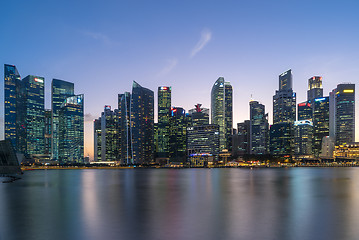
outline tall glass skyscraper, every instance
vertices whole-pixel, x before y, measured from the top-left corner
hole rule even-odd
[[[209,125],[209,109],[207,108],[201,108],[202,104],[196,104],[194,109],[190,109],[189,111],[189,115],[192,127],[193,126]]]
[[[313,144],[313,125],[312,121],[308,120],[303,120],[299,121],[294,122],[294,154],[298,156],[312,156],[313,147],[312,142]]]
[[[143,87],[134,81],[132,89],[131,108],[131,125],[132,147],[132,152],[133,162],[136,164],[149,163],[154,160],[154,92],[148,89]]]
[[[265,106],[257,101],[250,101],[250,154],[265,154],[267,153],[268,133],[268,127],[269,129],[267,115],[265,112]]]
[[[102,144],[101,127],[101,117],[99,118],[94,120],[94,162],[101,161],[102,148],[101,150]]]
[[[232,138],[231,140],[233,128],[233,102],[232,93],[233,89],[230,83],[225,81],[223,77],[219,77],[212,87],[211,96],[211,123],[214,124],[219,125],[220,145],[220,150],[226,149],[231,152]]]
[[[183,108],[177,107],[173,107],[171,110],[170,126],[169,133],[169,152],[170,162],[185,162],[187,153],[186,152],[186,146],[187,128],[189,124],[188,125],[189,121],[187,116],[186,118],[185,110]]]
[[[4,119],[4,123],[5,139],[9,139],[16,151],[18,151],[17,142],[18,131],[17,122],[17,118],[18,108],[17,110],[18,93],[17,89],[21,78],[16,67],[17,66],[5,64],[4,67],[4,114],[5,118]]]
[[[84,95],[80,94],[66,98],[60,107],[59,114],[59,162],[83,162],[84,156]]]
[[[279,89],[273,97],[273,124],[270,130],[270,145],[271,154],[276,155],[291,155],[293,152],[293,138],[294,134],[293,129],[293,124],[296,119],[296,94],[294,93],[292,88],[293,84],[293,78],[291,70],[289,70],[279,75]]]
[[[341,145],[347,143],[351,143],[355,141],[355,84],[351,84],[341,84],[337,85],[335,99],[335,133],[336,145]]]
[[[25,127],[25,154],[29,155],[38,154],[45,154],[45,111],[44,104],[45,106],[44,97],[44,78],[37,76],[29,75],[22,80],[25,91],[24,104],[25,109],[24,114],[21,118],[22,125]]]
[[[56,79],[52,79],[51,93],[52,115],[52,139],[53,137],[52,146],[52,158],[56,160],[58,160],[59,138],[59,112],[62,104],[64,103],[65,99],[74,95],[74,83],[69,82],[62,80]]]
[[[312,104],[309,102],[303,102],[298,104],[298,121],[305,120],[309,120],[311,121],[313,117],[313,113]]]
[[[171,115],[171,87],[163,86],[159,87],[158,88],[158,114],[157,137],[158,135],[157,144],[157,156],[155,157],[164,158],[168,158],[169,156],[169,133],[170,127],[169,123]]]
[[[116,108],[113,112],[110,105],[105,105],[104,110],[101,115],[100,121],[101,123],[101,161],[117,161],[119,158],[120,139],[119,134],[119,113]]]
[[[119,126],[120,150],[119,155],[120,153],[120,159],[122,164],[133,164],[132,151],[131,128],[131,95],[129,92],[127,92],[118,95],[118,99],[119,105],[118,104],[119,114]]]
[[[313,132],[313,153],[316,158],[320,155],[322,146],[322,141],[323,137],[329,136],[329,97],[323,97],[321,98],[317,98],[313,100],[313,127],[314,125]]]

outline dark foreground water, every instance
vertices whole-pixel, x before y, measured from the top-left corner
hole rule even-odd
[[[0,240],[83,239],[143,239],[147,240],[228,239],[316,239],[359,239],[359,168],[293,168],[291,169],[154,169],[120,170],[42,170],[25,172],[23,179],[9,184],[0,183]]]

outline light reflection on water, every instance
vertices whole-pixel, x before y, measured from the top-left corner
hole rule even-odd
[[[147,239],[171,239],[175,240],[190,239],[359,239],[359,231],[357,227],[359,220],[359,168],[293,168],[291,169],[157,169],[95,170],[51,170],[26,172],[23,179],[10,184],[0,184],[0,240],[23,239]]]

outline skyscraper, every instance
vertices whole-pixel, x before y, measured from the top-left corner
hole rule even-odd
[[[271,154],[276,155],[291,155],[293,152],[293,138],[294,134],[293,129],[293,124],[296,118],[296,95],[293,91],[292,87],[293,83],[292,84],[293,79],[291,70],[289,70],[279,75],[279,89],[273,97],[273,124],[270,130],[270,148]]]
[[[347,83],[348,84],[341,84],[337,85],[336,91],[335,104],[335,127],[336,145],[341,145],[347,143],[351,143],[355,141],[355,84],[351,84]]]
[[[268,122],[267,115],[265,112],[265,106],[257,101],[250,101],[250,154],[266,154],[267,152],[268,125]]]
[[[51,114],[52,116],[52,111],[49,109],[45,109],[45,150],[44,154],[51,155],[52,143],[52,119]]]
[[[84,96],[82,93],[81,95],[77,95],[66,98],[60,107],[59,114],[59,162],[83,162],[84,156]]]
[[[294,122],[294,154],[298,156],[304,156],[302,155],[310,156],[312,155],[313,145],[312,146],[313,140],[313,123],[309,120],[303,120],[299,121]]]
[[[101,161],[115,161],[119,159],[119,142],[120,140],[118,132],[119,132],[119,114],[116,108],[113,112],[110,105],[105,105],[104,110],[101,115]]]
[[[132,155],[134,163],[139,164],[152,162],[154,159],[154,95],[153,91],[143,87],[134,81],[132,89],[131,108],[131,126],[132,148]]]
[[[190,118],[191,124],[193,126],[208,125],[209,123],[209,109],[205,108],[201,108],[202,104],[196,104],[194,109],[190,109],[188,114]]]
[[[168,158],[169,156],[169,133],[170,127],[169,123],[171,115],[171,87],[161,86],[162,87],[158,87],[158,116],[157,137],[158,135],[157,144],[157,156],[155,157],[164,158]]]
[[[245,155],[250,154],[250,120],[244,120],[246,121],[237,124],[237,134],[233,136],[233,148],[232,150],[233,156],[241,156]]]
[[[293,91],[292,87],[292,83],[293,79],[291,70],[289,70],[279,75],[279,89],[273,97],[273,124],[284,122],[293,123],[296,119],[296,95]]]
[[[94,120],[94,162],[101,161],[102,148],[101,150],[102,144],[101,127],[101,117],[99,118]]]
[[[233,110],[232,87],[230,83],[225,81],[223,77],[219,77],[212,87],[211,96],[211,123],[219,125],[220,143],[220,150],[228,149],[230,152],[231,150],[232,139],[231,139],[233,127]]]
[[[322,98],[317,98],[313,100],[313,123],[314,127],[313,132],[313,153],[315,157],[319,156],[321,152],[322,142],[323,137],[329,136],[329,97],[320,97]]]
[[[303,102],[298,104],[298,121],[305,120],[312,120],[313,116],[313,112],[312,105],[310,102]]]
[[[22,115],[20,118],[21,125],[24,126],[25,138],[24,144],[22,144],[26,155],[44,154],[45,150],[45,111],[44,104],[45,106],[44,97],[44,78],[36,76],[30,75],[22,80],[24,89],[23,106]]]
[[[184,109],[179,107],[172,107],[171,110],[170,126],[169,133],[169,154],[170,162],[185,162],[186,160],[186,144],[187,130],[188,124],[189,122]]]
[[[322,79],[322,77],[318,76],[314,76],[308,79],[308,81],[307,101],[311,103],[314,99],[323,97]]]
[[[17,145],[17,135],[18,137],[17,128],[18,130],[17,123],[17,99],[18,93],[17,88],[18,84],[21,80],[20,74],[17,72],[16,66],[12,65],[5,64],[4,67],[4,117],[5,115],[4,121],[5,139],[9,139],[16,151],[18,150]]]
[[[52,79],[51,94],[52,116],[52,140],[53,138],[52,145],[52,158],[56,160],[58,159],[59,137],[59,113],[61,106],[65,100],[65,99],[74,95],[74,83],[69,82],[62,80],[56,79]]]
[[[128,91],[123,94],[119,94],[118,98],[119,106],[118,104],[119,114],[119,130],[120,146],[120,150],[119,154],[120,156],[120,160],[122,164],[133,164],[132,151],[131,128],[131,95]]]

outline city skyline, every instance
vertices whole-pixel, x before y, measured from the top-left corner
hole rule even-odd
[[[172,106],[183,107],[187,111],[199,102],[206,108],[210,108],[210,93],[213,82],[221,75],[233,85],[233,127],[249,118],[249,102],[252,94],[254,100],[264,104],[269,115],[269,122],[272,123],[272,97],[277,87],[278,75],[289,69],[293,69],[293,89],[297,94],[297,103],[305,102],[307,94],[307,80],[313,76],[323,76],[324,97],[339,84],[346,82],[356,83],[359,75],[358,61],[359,51],[356,45],[359,35],[354,29],[358,22],[356,15],[357,3],[353,1],[342,5],[319,2],[302,1],[301,3],[263,3],[260,7],[253,3],[241,3],[223,4],[209,3],[203,6],[204,2],[175,4],[160,2],[151,7],[144,2],[139,9],[136,3],[112,3],[100,5],[93,2],[85,6],[80,2],[72,5],[66,19],[59,12],[70,7],[70,2],[65,1],[56,5],[40,1],[36,5],[22,1],[22,6],[15,16],[10,10],[2,16],[1,27],[7,33],[2,40],[4,48],[0,60],[4,64],[14,64],[20,69],[22,77],[33,74],[45,77],[45,108],[50,108],[51,78],[59,78],[72,82],[76,85],[77,93],[86,94],[85,112],[86,122],[85,137],[86,143],[85,155],[91,154],[93,138],[93,119],[97,118],[103,110],[103,105],[117,106],[117,94],[130,91],[132,79],[155,92],[155,106],[157,106],[157,86],[172,86]],[[26,12],[41,12],[41,16],[25,20]],[[15,9],[15,3],[6,2],[3,9]],[[86,15],[81,19],[75,15],[81,8]],[[316,16],[308,19],[307,5]],[[36,37],[23,38],[23,36],[35,33]],[[359,136],[359,128],[355,131],[357,141]],[[215,17],[217,13],[223,16],[220,18]],[[93,20],[89,19],[94,15],[98,16]],[[204,13],[197,16],[198,10]],[[189,19],[182,19],[185,14]],[[3,138],[3,129],[0,134]]]

